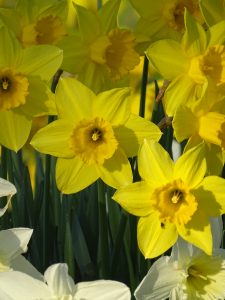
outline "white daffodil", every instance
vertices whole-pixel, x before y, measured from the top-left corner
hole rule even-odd
[[[27,246],[32,234],[33,230],[28,228],[11,228],[13,229],[4,230],[0,231],[0,273],[10,271],[18,271],[26,273],[38,279],[43,280],[43,276],[20,254],[27,252]]]
[[[12,196],[16,193],[16,189],[14,185],[8,181],[2,178],[0,178],[0,197],[8,196],[6,197],[8,197],[6,205],[2,208],[0,208],[0,217],[4,214],[8,207],[9,202]]]
[[[158,259],[152,266],[149,271],[135,291],[135,296],[137,300],[161,300],[168,299],[172,300],[201,299],[208,300],[225,299],[225,250],[220,248],[222,236],[222,222],[220,218],[216,218],[211,221],[213,238],[213,252],[212,256],[209,256],[199,249],[179,238],[176,244],[173,246],[171,256],[165,256]]]
[[[41,299],[42,300],[48,300],[52,299],[57,300],[116,300],[128,300],[131,298],[129,288],[121,282],[106,280],[99,280],[88,282],[81,282],[76,285],[68,273],[68,268],[66,264],[56,264],[49,267],[45,272],[44,277],[46,281],[49,288],[51,294],[51,298]]]
[[[116,281],[104,280],[100,280],[89,282],[82,282],[75,285],[73,280],[68,273],[68,268],[66,264],[54,264],[47,269],[44,275],[45,283],[39,280],[33,278],[23,273],[17,272],[5,272],[4,274],[0,274],[0,299],[3,300],[72,300],[130,300],[131,298],[130,291],[128,287],[122,283]]]

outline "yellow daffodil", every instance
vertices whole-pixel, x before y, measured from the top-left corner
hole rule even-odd
[[[129,73],[139,62],[139,56],[135,49],[135,37],[130,30],[118,28],[117,23],[117,15],[120,4],[120,0],[110,0],[96,13],[81,6],[75,4],[77,15],[79,28],[75,32],[64,39],[59,45],[64,51],[64,61],[62,67],[65,71],[78,75],[78,79],[94,91],[97,92],[109,89],[113,87],[120,87],[125,84],[121,80],[127,77]]]
[[[199,143],[204,140],[206,144],[206,152],[205,152],[207,163],[208,169],[208,173],[212,174],[216,174],[220,175],[223,167],[224,161],[222,151],[225,151],[225,99],[222,100],[215,103],[212,101],[211,97],[207,96],[199,100],[196,104],[189,107],[187,106],[182,106],[178,108],[175,114],[172,122],[176,139],[180,142],[186,139],[189,139],[186,149],[193,147]]]
[[[139,248],[146,258],[152,258],[161,255],[175,243],[179,235],[185,240],[200,248],[211,256],[212,250],[212,238],[209,220],[209,217],[214,217],[223,214],[225,210],[224,191],[225,193],[225,180],[216,176],[209,176],[204,178],[206,171],[206,163],[204,157],[204,145],[201,144],[191,149],[184,154],[174,163],[167,152],[155,141],[145,141],[139,151],[138,160],[138,165],[139,173],[143,181],[134,183],[121,188],[114,194],[113,199],[117,201],[122,207],[130,213],[140,217],[137,231]]]
[[[55,45],[62,39],[67,35],[68,31],[67,25],[67,18],[69,18],[69,8],[72,15],[72,8],[74,11],[74,7],[69,6],[69,1],[63,0],[64,1],[46,0],[35,0],[31,1],[27,0],[18,0],[14,9],[0,9],[0,16],[5,23],[15,34],[23,46],[24,47],[28,47],[33,45],[44,44],[50,44]],[[70,23],[73,20],[68,20]]]
[[[49,81],[60,66],[62,61],[62,51],[54,46],[36,46],[25,49],[22,49],[18,41],[6,27],[0,25],[0,37],[1,41],[0,46],[0,126],[3,130],[0,133],[0,144],[15,151],[19,150],[25,143],[29,135],[32,123],[32,117],[49,113],[50,102],[49,97],[50,92],[47,86],[43,80]]]
[[[200,3],[201,10],[205,19],[205,20],[209,26],[211,26],[221,21],[225,20],[225,1],[223,0],[213,0],[215,1],[207,0],[201,0]]]
[[[33,137],[31,143],[34,148],[41,152],[50,154],[54,156],[59,157],[56,165],[56,180],[58,188],[64,193],[68,194],[78,192],[92,183],[101,177],[104,182],[111,186],[116,188],[122,185],[126,185],[132,181],[132,174],[130,165],[127,157],[131,157],[137,154],[139,145],[145,137],[152,138],[156,140],[160,139],[161,133],[157,126],[152,123],[130,113],[131,106],[128,88],[113,89],[96,95],[89,89],[74,78],[63,78],[60,81],[56,91],[56,103],[58,114],[58,119],[42,129]]]
[[[172,116],[180,105],[199,98],[205,93],[206,89],[212,89],[214,94],[224,94],[225,88],[225,47],[223,43],[225,39],[225,20],[209,28],[206,32],[202,26],[195,21],[188,11],[185,15],[186,30],[180,43],[174,40],[167,39],[155,42],[147,49],[147,55],[149,59],[154,66],[161,74],[164,78],[171,81],[170,85],[166,91],[164,99],[165,108],[168,115]]]
[[[139,14],[140,18],[136,26],[135,31],[137,38],[138,43],[143,43],[144,48],[153,42],[159,40],[167,38],[175,39],[180,41],[183,31],[184,33],[184,13],[185,7],[193,15],[196,20],[202,24],[204,23],[204,20],[200,10],[199,4],[199,0],[160,0],[156,1],[152,0],[130,0],[130,1]]]

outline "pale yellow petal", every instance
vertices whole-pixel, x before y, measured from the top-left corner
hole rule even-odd
[[[98,170],[100,178],[107,184],[117,189],[117,188],[128,185],[132,182],[133,178],[131,167],[128,159],[124,152],[123,153],[122,149],[117,149],[113,156],[109,159],[105,160],[104,164],[101,166],[95,166]]]
[[[158,256],[162,254],[172,246],[174,245],[176,241],[178,236],[176,228],[174,224],[167,223],[165,224],[161,224],[158,214],[155,212],[146,217],[142,217],[139,219],[137,232],[138,238],[138,245],[145,258],[153,258]]]
[[[201,249],[207,254],[210,255],[212,254],[212,237],[210,225],[208,217],[205,213],[205,212],[200,209],[198,209],[189,222],[185,225],[177,225],[177,229],[179,234],[183,239]]]
[[[23,147],[27,140],[31,129],[32,124],[32,120],[28,117],[12,110],[7,110],[9,111],[0,111],[0,126],[1,130],[0,135],[0,144],[12,150],[17,151]]]
[[[56,180],[57,186],[60,191],[65,194],[70,194],[78,192],[90,185],[94,182],[99,178],[99,174],[95,166],[96,165],[91,165],[85,164],[82,160],[77,157],[71,159],[58,158],[56,165]]]
[[[140,176],[146,181],[152,184],[156,187],[161,186],[167,183],[173,179],[173,172],[174,164],[168,153],[163,148],[160,144],[152,140],[148,141],[145,139],[139,151],[138,158],[138,168]]]
[[[42,153],[49,154],[58,157],[70,158],[74,156],[74,152],[70,146],[69,142],[73,129],[73,125],[71,122],[64,120],[57,120],[39,130],[34,136],[30,143],[34,148]]]
[[[134,215],[139,216],[146,216],[152,212],[152,210],[151,205],[149,200],[151,196],[152,190],[150,186],[145,182],[141,181],[142,182],[138,182],[130,184],[122,188],[118,189],[111,199],[113,199],[121,205],[125,210]]]
[[[114,130],[116,137],[118,140],[120,145],[123,149],[129,158],[137,155],[140,146],[145,138],[150,139],[157,141],[159,140],[162,134],[162,133],[158,127],[153,123],[138,116],[132,114],[126,123],[122,126],[116,127]]]
[[[202,143],[191,149],[186,152],[176,161],[174,171],[174,178],[179,178],[191,188],[193,188],[197,186],[203,179],[206,173],[207,165],[206,167],[205,152],[205,148],[203,143]]]
[[[88,118],[92,116],[92,105],[94,101],[96,96],[91,90],[74,78],[64,78],[60,80],[56,90],[56,104],[59,118],[63,118],[68,119],[74,122],[78,122],[84,118]]]
[[[114,126],[116,126],[124,124],[128,119],[130,115],[131,111],[131,106],[130,89],[128,88],[115,88],[117,89],[112,89],[98,94],[96,99],[93,103],[93,115],[96,116],[101,117],[108,121]]]
[[[161,40],[154,43],[150,45],[146,52],[147,57],[156,69],[164,78],[168,80],[172,80],[178,76],[185,73],[187,71],[188,65],[189,60],[182,49],[180,44],[174,40],[164,39],[166,40]]]

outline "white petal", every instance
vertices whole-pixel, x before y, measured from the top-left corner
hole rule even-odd
[[[46,285],[41,281],[35,279],[23,273],[14,271],[8,271],[10,272],[6,272],[0,273],[0,299],[3,300],[26,300],[47,299],[51,296],[49,291]]]
[[[11,261],[11,266],[14,271],[18,271],[24,273],[25,273],[30,276],[34,278],[39,280],[44,281],[44,276],[28,261],[24,256],[20,255]]]
[[[45,271],[44,276],[45,280],[46,280],[50,290],[51,290],[52,295],[60,297],[60,296],[67,295],[73,295],[75,291],[75,285],[73,279],[69,276],[68,272],[68,268],[66,264],[60,263],[59,264],[55,264],[51,266]]]
[[[0,233],[0,255],[4,258],[10,261],[20,254],[25,252],[27,249],[27,245],[31,237],[33,230],[28,228],[11,228],[13,229],[3,230]]]
[[[0,179],[0,197],[8,196],[8,200],[6,204],[3,208],[0,208],[0,217],[4,214],[8,207],[9,202],[12,196],[16,193],[16,189],[14,185],[8,181],[1,178]]]
[[[87,282],[82,282],[77,284],[76,286],[75,299],[78,300],[83,300],[81,299],[90,300],[130,300],[131,296],[129,288],[124,284],[120,282],[108,280],[95,280],[97,281]]]
[[[172,289],[176,287],[182,280],[183,276],[183,271],[176,269],[176,266],[174,262],[170,263],[169,261],[169,257],[161,257],[152,265],[149,271],[137,288],[134,294],[137,300],[160,300],[167,299]]]

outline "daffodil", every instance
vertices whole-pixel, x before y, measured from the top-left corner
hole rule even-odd
[[[211,26],[221,21],[225,20],[225,1],[223,0],[213,0],[215,1],[207,0],[201,0],[200,3],[201,10],[206,21],[209,26]]]
[[[185,7],[190,12],[199,23],[203,24],[204,20],[200,10],[199,0],[160,0],[156,1],[152,0],[130,0],[130,1],[139,14],[140,18],[136,25],[135,31],[137,38],[138,43],[143,43],[144,48],[153,42],[159,40],[167,38],[175,39],[176,40],[180,40],[185,27],[184,24],[184,13]]]
[[[14,185],[8,181],[2,178],[0,178],[0,197],[4,197],[6,196],[8,197],[7,202],[3,208],[0,208],[0,217],[4,214],[7,209],[12,196],[16,193],[16,189]]]
[[[13,34],[4,26],[0,24],[0,37],[1,41],[0,46],[0,126],[2,129],[0,133],[0,144],[17,152],[23,146],[28,138],[31,129],[32,121],[32,117],[49,113],[50,106],[52,100],[50,96],[50,92],[48,87],[44,80],[49,81],[60,66],[62,59],[62,51],[54,46],[36,46],[25,49],[22,49],[19,43]]]
[[[149,271],[135,291],[135,298],[138,300],[164,300],[169,298],[169,300],[177,299],[216,300],[225,298],[224,279],[225,281],[225,250],[220,248],[222,236],[222,220],[213,219],[212,222],[212,230],[214,238],[213,251],[212,256],[207,255],[199,249],[179,238],[175,245],[173,246],[171,256],[165,256],[158,259],[151,267]]]
[[[108,280],[99,280],[87,282],[81,282],[75,285],[73,280],[68,273],[68,268],[66,264],[54,264],[47,269],[44,274],[45,283],[39,280],[37,280],[20,272],[8,272],[2,275],[0,273],[0,296],[2,300],[53,300],[51,299],[58,300],[101,300],[130,300],[131,297],[129,288],[121,282]]]
[[[68,34],[69,29],[67,25],[67,18],[69,18],[69,8],[75,10],[71,3],[70,7],[69,4],[72,1],[61,0],[63,1],[47,0],[35,0],[31,1],[27,0],[18,0],[14,8],[6,9],[0,9],[0,17],[9,28],[14,32],[16,36],[24,47],[28,47],[34,45],[44,44],[48,44],[55,45]],[[70,19],[69,22],[73,22]]]
[[[100,177],[107,184],[116,188],[122,185],[129,184],[132,180],[132,173],[128,158],[137,155],[139,144],[143,141],[144,137],[152,138],[156,140],[160,139],[161,133],[157,126],[152,123],[130,113],[131,108],[128,88],[122,88],[114,89],[100,93],[96,96],[93,92],[74,78],[63,78],[59,82],[56,92],[56,105],[58,113],[58,119],[40,130],[32,139],[31,144],[36,149],[41,152],[50,154],[58,158],[56,166],[56,181],[59,189],[64,193],[68,194],[78,192],[92,183]]]
[[[186,149],[193,147],[199,143],[204,140],[206,144],[206,150],[205,154],[207,160],[208,172],[212,174],[221,174],[224,162],[222,153],[225,149],[225,99],[216,102],[212,100],[211,96],[207,96],[195,102],[195,105],[187,106],[182,106],[178,108],[175,114],[172,122],[174,130],[174,134],[178,142],[180,142],[186,139],[189,139]]]
[[[117,26],[117,15],[120,4],[120,0],[110,0],[96,13],[81,6],[75,5],[78,21],[78,28],[75,32],[64,39],[58,44],[64,51],[64,59],[62,68],[66,71],[77,75],[79,80],[94,91],[97,92],[109,89],[113,87],[124,86],[124,82],[121,82],[122,79],[126,78],[129,73],[139,62],[139,56],[135,49],[135,37],[131,31]]]
[[[225,20],[211,27],[206,32],[201,25],[197,23],[191,15],[186,10],[185,19],[186,30],[180,42],[170,39],[166,39],[155,42],[147,49],[147,55],[150,61],[163,77],[171,82],[165,93],[164,102],[166,112],[169,116],[173,116],[177,108],[182,104],[201,98],[208,89],[212,90],[214,94],[224,94],[225,88],[225,47],[223,43],[225,39]]]
[[[23,272],[37,279],[37,280],[41,280],[43,276],[33,267],[31,263],[22,256],[22,253],[25,253],[27,250],[27,245],[31,237],[33,230],[28,228],[11,228],[13,229],[4,230],[0,231],[0,272],[9,272],[18,271]]]
[[[208,254],[212,254],[212,237],[210,228],[209,217],[214,217],[223,214],[225,209],[225,205],[223,193],[225,192],[225,180],[216,176],[209,176],[204,178],[206,171],[206,162],[204,156],[204,145],[201,144],[189,150],[184,154],[174,163],[167,152],[157,142],[145,140],[138,155],[138,167],[139,173],[143,181],[134,183],[121,188],[114,194],[113,199],[117,201],[122,207],[130,213],[140,217],[138,224],[137,233],[139,248],[146,258],[151,258],[159,256],[176,243],[179,234],[185,240],[200,248]]]

